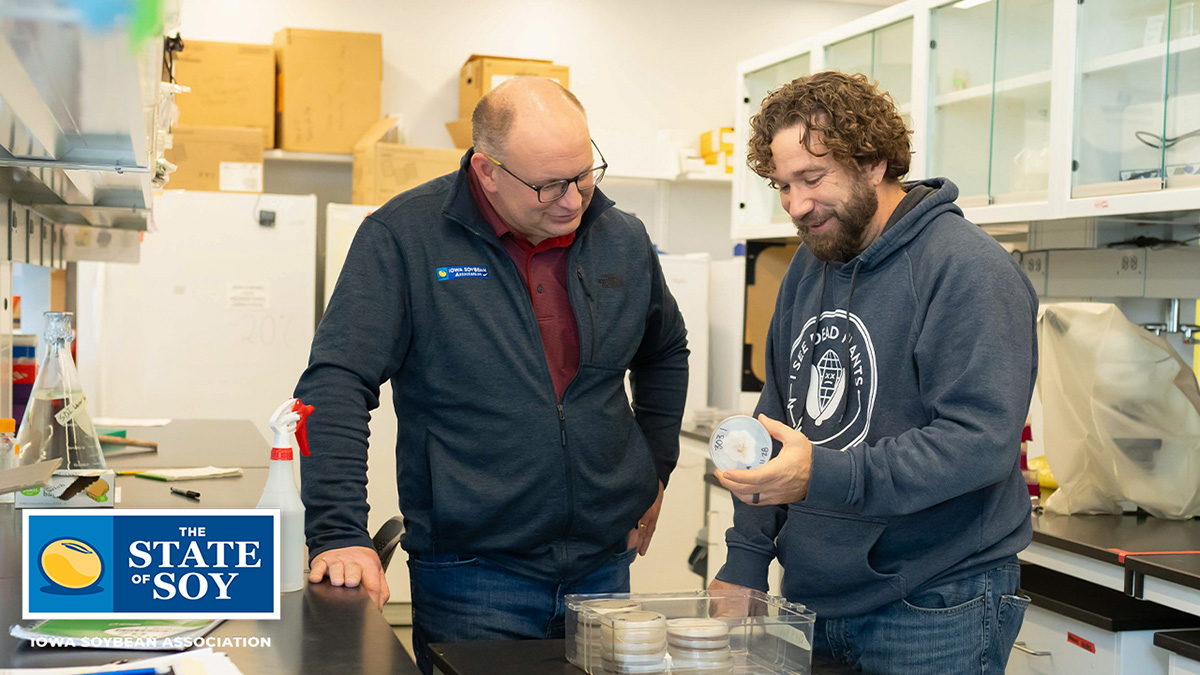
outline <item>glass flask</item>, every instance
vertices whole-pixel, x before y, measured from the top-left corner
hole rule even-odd
[[[45,312],[44,352],[32,392],[16,438],[21,465],[62,457],[64,462],[60,469],[106,469],[98,437],[86,406],[86,397],[80,384],[79,375],[67,345],[73,340],[72,313]]]

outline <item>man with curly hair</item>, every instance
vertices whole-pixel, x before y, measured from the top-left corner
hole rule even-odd
[[[909,132],[890,99],[859,75],[822,72],[793,81],[768,95],[752,123],[748,165],[776,188],[802,242],[784,278],[766,340],[767,379],[756,412],[776,441],[774,459],[756,470],[716,472],[735,497],[735,525],[727,532],[728,558],[710,590],[767,589],[768,564],[777,557],[784,569],[783,594],[817,612],[814,651],[852,667],[875,673],[1002,673],[1029,600],[1017,595],[1019,568],[1016,556],[1031,540],[1030,503],[1019,467],[1019,443],[1036,375],[1036,295],[1024,274],[996,241],[966,219],[954,202],[959,190],[945,177],[901,184],[910,164]],[[726,601],[722,613],[746,612],[745,603]]]

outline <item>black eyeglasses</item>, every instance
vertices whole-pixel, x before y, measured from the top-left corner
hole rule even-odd
[[[591,190],[601,181],[608,166],[601,151],[592,139],[592,145],[600,155],[601,165],[593,168],[571,179],[562,179],[549,182],[539,186],[531,184],[518,176],[496,159],[486,155],[485,156],[497,166],[522,183],[536,192],[540,203],[552,203],[562,198],[568,191],[570,184],[574,183],[580,192]]]

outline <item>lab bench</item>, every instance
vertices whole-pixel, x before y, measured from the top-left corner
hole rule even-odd
[[[389,625],[361,588],[342,588],[323,583],[282,595],[279,620],[227,620],[210,633],[210,638],[270,638],[271,647],[225,646],[218,643],[214,651],[225,652],[244,674],[383,673],[414,675],[420,673]],[[270,444],[250,422],[215,420],[176,420],[163,427],[131,429],[130,436],[160,442],[159,453],[132,455],[109,459],[109,466],[118,470],[155,467],[180,467],[207,464],[243,467],[242,477],[168,483],[120,475],[116,483],[122,494],[116,508],[250,508],[256,505],[266,481]],[[21,517],[12,504],[0,504],[0,637],[0,669],[99,665],[123,659],[142,659],[165,652],[71,648],[35,648],[7,634],[7,627],[21,621]],[[172,486],[199,491],[202,499],[198,502],[169,493]]]
[[[1036,514],[1032,516],[1034,541],[1019,556],[1023,562],[1022,589],[1033,598],[1009,663],[1009,673],[1069,673],[1080,672],[1200,674],[1200,631],[1166,632],[1200,627],[1200,522],[1166,520],[1143,515],[1074,515]],[[724,531],[732,525],[732,500],[714,476],[711,465],[704,477],[707,490],[707,583],[725,561]],[[682,432],[682,441],[707,445],[708,433]],[[778,578],[772,573],[772,593],[777,593]]]
[[[430,645],[430,657],[436,673],[443,675],[584,675],[584,671],[569,663],[565,657],[565,645],[563,640],[531,640],[527,641],[488,641],[434,644]],[[814,655],[811,675],[842,675],[855,672],[851,669],[828,662]]]

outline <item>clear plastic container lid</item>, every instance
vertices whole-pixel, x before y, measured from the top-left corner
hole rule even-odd
[[[719,424],[710,439],[710,456],[717,467],[723,471],[752,469],[764,465],[771,457],[773,445],[771,436],[764,426],[754,418],[744,415],[737,415],[726,418]]]

